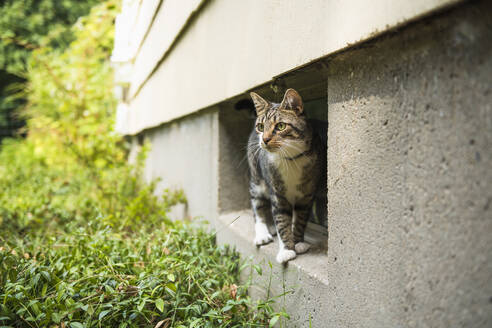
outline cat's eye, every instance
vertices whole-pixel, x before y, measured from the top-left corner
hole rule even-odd
[[[279,131],[285,130],[286,126],[287,126],[286,123],[281,122],[277,124],[275,128]]]
[[[258,131],[263,132],[264,128],[264,124],[262,123],[258,123],[257,126]]]

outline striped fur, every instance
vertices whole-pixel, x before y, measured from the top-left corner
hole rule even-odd
[[[248,161],[250,169],[250,188],[251,202],[255,217],[255,225],[256,235],[255,242],[258,246],[271,242],[273,238],[268,231],[266,220],[270,213],[273,217],[279,237],[279,252],[277,256],[277,261],[283,263],[295,258],[296,254],[306,252],[309,246],[304,241],[304,233],[312,206],[313,200],[321,173],[321,153],[322,149],[320,140],[315,136],[303,110],[302,99],[294,89],[287,89],[283,101],[279,104],[269,102],[254,93],[251,94],[257,113],[255,128],[250,135],[248,146]]]

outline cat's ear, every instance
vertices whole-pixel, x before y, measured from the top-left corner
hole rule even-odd
[[[279,109],[288,110],[293,110],[297,115],[301,115],[303,112],[303,104],[301,96],[295,90],[290,88],[290,89],[286,90],[284,97],[279,107]]]
[[[257,115],[259,115],[265,111],[268,107],[269,106],[269,102],[261,97],[257,94],[253,92],[251,92],[250,95],[252,99],[253,100]]]

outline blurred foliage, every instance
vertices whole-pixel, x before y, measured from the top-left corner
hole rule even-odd
[[[73,27],[72,32],[76,38],[65,51],[44,46],[34,50],[28,64],[28,81],[25,95],[28,101],[22,115],[27,119],[27,140],[5,140],[0,157],[0,180],[4,190],[0,197],[0,212],[5,224],[13,224],[27,227],[41,218],[51,221],[50,214],[60,220],[77,216],[83,217],[95,215],[95,208],[104,213],[112,213],[116,220],[125,215],[124,200],[135,192],[148,188],[139,185],[138,179],[131,174],[132,169],[127,166],[125,161],[127,150],[124,140],[112,131],[115,106],[115,101],[112,96],[112,72],[108,62],[113,38],[113,22],[117,7],[112,1],[94,9],[91,16],[82,19]]]
[[[127,163],[128,146],[124,139],[112,130],[116,104],[112,94],[112,73],[109,60],[113,39],[114,17],[119,9],[116,1],[110,0],[93,8],[90,15],[79,20],[71,30],[74,38],[69,47],[62,49],[46,44],[34,50],[26,66],[28,83],[24,96],[28,101],[22,114],[27,120],[26,139],[5,139],[0,152],[0,293],[0,326],[9,327],[255,327],[272,326],[287,315],[272,308],[273,299],[253,302],[247,294],[248,285],[238,286],[240,267],[238,254],[229,248],[216,246],[214,236],[204,231],[204,227],[183,222],[172,222],[166,217],[169,207],[178,202],[186,202],[181,192],[164,191],[163,196],[155,196],[156,182],[145,184],[142,178],[142,167],[147,147],[143,146],[133,166]],[[256,272],[262,274],[259,266],[248,266]]]
[[[15,110],[23,105],[25,101],[24,97],[19,97],[18,91],[24,88],[23,84],[26,77],[26,65],[33,50],[43,46],[60,49],[65,49],[74,38],[71,27],[79,17],[88,13],[91,7],[101,1],[95,0],[80,1],[76,0],[3,0],[0,5],[0,138],[4,135],[8,135],[23,125],[15,115]]]
[[[73,0],[3,0],[0,9],[0,69],[15,75],[24,76],[26,64],[30,55],[31,50],[44,46],[63,49],[67,47],[74,38],[71,27],[79,17],[88,13],[91,7],[101,1],[95,0],[87,0],[83,1]]]

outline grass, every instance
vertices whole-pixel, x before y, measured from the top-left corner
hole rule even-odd
[[[228,247],[217,247],[212,236],[199,227],[194,227],[188,224],[177,224],[172,227],[165,226],[150,233],[143,229],[129,233],[103,227],[93,220],[84,227],[75,227],[71,233],[42,236],[23,236],[3,245],[0,252],[1,320],[2,325],[21,327],[41,327],[55,324],[68,327],[118,327],[157,326],[160,322],[162,327],[230,327],[263,326],[276,316],[269,301],[254,303],[247,295],[246,286],[239,286],[238,277],[240,264],[238,254]]]

